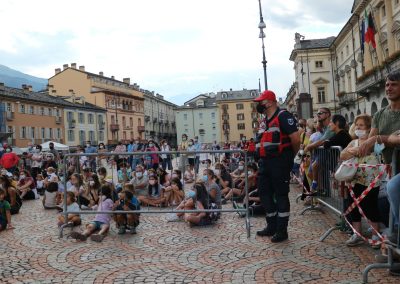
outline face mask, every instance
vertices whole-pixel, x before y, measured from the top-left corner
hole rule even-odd
[[[6,149],[7,154],[8,153],[12,151],[10,149]]]
[[[188,139],[186,138],[182,138],[182,141],[186,141]]]
[[[177,174],[173,173],[172,176],[172,178],[177,178],[179,176]]]
[[[24,175],[20,175],[19,179],[20,177],[20,179],[24,179],[27,177]],[[17,175],[15,178],[16,179],[18,179]]]
[[[374,153],[378,155],[381,155],[383,150],[384,148],[385,150],[385,146],[382,142],[382,144],[375,143],[374,148]]]
[[[166,143],[164,143],[164,147],[165,147],[169,144]]]
[[[104,146],[99,146],[99,149],[104,149]]]
[[[265,106],[261,104],[257,104],[256,109],[258,113],[263,114],[265,112],[266,108]]]
[[[188,145],[191,146],[194,144],[190,142],[189,141]]]
[[[197,139],[193,139],[195,140],[193,141],[197,143],[199,141]]]
[[[239,166],[238,168],[239,170],[243,170],[244,168],[244,166]]]
[[[252,175],[252,171],[248,171],[247,175],[248,173],[248,176],[250,176]]]
[[[220,175],[221,171],[219,169],[215,169],[214,171],[216,175]]]
[[[153,147],[155,145],[153,143],[149,143],[149,147]]]
[[[142,172],[136,172],[136,176],[139,178],[143,176]]]
[[[362,138],[366,136],[367,134],[366,130],[356,130],[354,131],[355,135],[359,138]]]
[[[92,186],[96,183],[93,181],[89,181],[89,185]]]
[[[154,180],[149,180],[149,184],[151,185],[155,185],[156,181]]]
[[[90,147],[91,145],[90,144],[86,144],[86,147]]]
[[[203,175],[202,179],[205,183],[206,182],[208,181],[208,176],[207,175]]]
[[[194,199],[196,196],[196,192],[192,190],[189,190],[188,194],[188,198]]]

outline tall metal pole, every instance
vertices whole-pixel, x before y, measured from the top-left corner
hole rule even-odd
[[[262,43],[263,59],[262,61],[264,74],[265,90],[269,89],[268,88],[267,77],[266,65],[267,63],[265,53],[265,48],[264,41],[265,35],[263,30],[266,26],[263,20],[261,4],[261,0],[258,0],[259,2],[260,23],[259,26],[260,32],[260,36],[258,36],[262,39]]]

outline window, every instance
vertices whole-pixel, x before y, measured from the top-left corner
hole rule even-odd
[[[15,138],[14,135],[13,127],[12,126],[8,126],[7,134],[8,133],[12,133],[11,138],[14,139]]]
[[[63,138],[61,136],[61,129],[59,128],[57,128],[57,138],[59,139]]]
[[[245,118],[244,119],[244,115],[242,112],[241,114],[237,114],[237,120],[244,120]]]
[[[222,109],[225,110],[229,109],[229,105],[225,104],[223,106],[222,104]]]
[[[317,88],[318,98],[318,103],[325,103],[325,87],[319,87]]]
[[[133,126],[133,119],[134,118],[130,117],[130,124],[129,124],[132,128]]]
[[[20,104],[20,113],[25,113],[25,105],[24,104]]]
[[[199,119],[202,120],[203,118],[203,113],[199,113]]]
[[[126,119],[124,115],[122,118],[122,124],[125,129],[126,126]]]
[[[244,107],[243,104],[236,104],[236,108],[237,110],[241,110],[245,108]]]
[[[213,111],[211,114],[211,118],[214,119],[215,119],[215,113]]]
[[[111,124],[115,124],[115,119],[114,115],[111,115]]]
[[[94,131],[89,131],[89,141],[93,142],[94,140],[95,142],[95,135]]]
[[[186,112],[183,116],[184,120],[188,120],[186,119],[188,118]]]
[[[45,139],[45,128],[41,128],[41,138],[44,139]]]
[[[26,135],[26,127],[21,127],[21,134],[20,132],[21,136],[20,134],[21,137],[19,138],[23,139],[27,138]]]
[[[344,61],[344,54],[342,50],[341,53],[341,61]]]
[[[48,130],[48,138],[51,139],[53,138],[53,130],[54,129],[50,128]]]
[[[40,110],[40,115],[44,116],[45,114],[45,112],[44,107],[41,107]]]
[[[29,138],[35,139],[35,127],[31,127],[30,131],[30,135],[31,137]]]
[[[142,118],[138,118],[138,126],[142,126],[141,119]]]
[[[104,141],[104,131],[99,131],[98,134],[99,143],[101,141]]]
[[[67,112],[67,119],[68,121],[72,121],[74,119],[74,115],[73,112],[69,112],[71,111]]]
[[[52,116],[52,109],[50,108],[48,108],[48,115],[51,116]]]
[[[90,113],[89,115],[88,113],[88,123],[90,124],[94,124],[94,115]]]
[[[315,67],[318,68],[322,68],[323,66],[323,61],[315,61]]]
[[[384,4],[381,8],[382,14],[382,18],[386,17],[386,8]]]
[[[35,113],[34,108],[34,106],[30,106],[29,109],[29,114],[34,114]]]
[[[346,56],[349,56],[349,47],[350,46],[346,45]]]
[[[68,130],[68,141],[75,141],[74,132],[74,130]]]
[[[85,131],[81,130],[79,132],[79,141],[81,144],[85,144],[83,143],[87,140],[86,139]]]
[[[6,106],[7,113],[8,112],[12,112],[12,107],[11,103],[7,103]]]
[[[59,117],[60,117],[60,113],[59,109],[56,109],[56,116]]]
[[[213,138],[211,139],[216,140],[216,134],[215,133],[213,134],[212,135]]]
[[[239,130],[245,130],[245,123],[238,123],[237,128]]]
[[[84,113],[79,113],[78,116],[78,122],[82,124],[86,123],[85,122],[84,115]]]
[[[222,114],[222,119],[225,120],[229,120],[229,115],[228,114],[224,114],[223,116]]]

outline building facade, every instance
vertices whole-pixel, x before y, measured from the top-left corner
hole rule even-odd
[[[219,116],[219,111],[216,100],[215,94],[211,93],[212,94],[202,94],[184,103],[184,105],[176,108],[175,111],[175,116],[177,136],[177,143],[179,144],[182,140],[182,134],[186,134],[190,138],[197,136],[199,137],[199,141],[203,143],[213,143],[214,141],[221,142],[221,135],[220,137],[221,130]]]
[[[259,96],[259,91],[255,89],[251,90],[245,90],[235,91],[231,90],[218,92],[216,96],[216,100],[219,113],[219,120],[222,130],[220,133],[220,140],[223,142],[239,143],[244,137],[248,140],[255,137],[258,130],[258,118],[259,116],[256,110],[256,104],[253,100]]]
[[[357,115],[363,113],[372,115],[378,110],[389,104],[385,94],[385,78],[390,71],[400,71],[400,1],[394,0],[354,0],[351,9],[351,16],[329,46],[330,55],[325,56],[326,60],[331,59],[331,73],[327,79],[327,87],[334,91],[327,93],[326,100],[335,104],[329,106],[332,111],[344,115],[348,122],[352,123]],[[361,29],[366,17],[371,13],[376,31],[375,35],[376,49],[370,44],[362,43]],[[288,93],[285,103],[295,104],[295,97],[301,92],[302,76],[305,72],[301,72],[296,64],[297,60],[295,64],[295,76],[296,80]],[[301,46],[305,40],[300,37],[296,37],[296,45],[291,55],[297,54],[296,47],[299,41]],[[309,58],[321,52],[317,49],[309,52]],[[315,102],[314,112],[317,108]],[[312,96],[318,95],[318,91]]]
[[[162,139],[167,139],[171,145],[176,146],[177,144],[177,134],[175,116],[175,110],[178,106],[172,103],[165,100],[163,96],[149,91],[144,91],[144,114],[145,116],[144,121],[145,133],[144,138],[148,139],[152,138],[159,142]]]
[[[123,81],[116,80],[114,76],[106,77],[103,72],[96,74],[85,71],[85,67],[80,65],[78,69],[75,62],[70,65],[64,63],[63,70],[59,68],[55,69],[55,75],[49,79],[49,90],[51,95],[58,96],[67,96],[74,95],[84,97],[85,101],[90,103],[95,106],[106,109],[105,129],[107,132],[108,144],[114,144],[121,140],[125,143],[136,138],[144,139],[144,102],[143,93],[136,83],[132,85],[129,78],[124,78]]]

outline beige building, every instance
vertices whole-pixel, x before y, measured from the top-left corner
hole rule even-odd
[[[259,96],[259,90],[247,90],[235,91],[231,90],[218,92],[216,96],[216,101],[219,112],[219,122],[221,126],[221,141],[224,142],[238,143],[243,138],[249,139],[254,138],[258,128],[258,114],[256,110],[256,104],[253,100]]]
[[[120,141],[127,142],[137,137],[144,138],[144,101],[143,94],[140,90],[137,84],[130,85],[130,78],[125,78],[121,81],[115,79],[114,76],[106,77],[103,72],[96,74],[85,71],[85,67],[80,65],[78,69],[75,62],[70,65],[64,63],[63,70],[59,68],[55,69],[55,75],[49,79],[49,90],[52,95],[61,96],[70,96],[74,93],[76,97],[83,97],[88,102],[96,106],[106,109],[106,128],[108,140],[108,144],[114,144]]]

